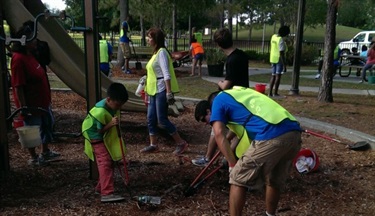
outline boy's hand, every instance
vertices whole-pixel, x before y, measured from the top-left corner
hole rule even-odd
[[[117,116],[113,117],[111,122],[111,126],[115,126],[119,124],[119,121]]]

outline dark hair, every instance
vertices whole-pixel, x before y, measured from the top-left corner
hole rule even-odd
[[[223,28],[218,30],[214,33],[214,42],[217,43],[218,46],[224,49],[226,49],[232,47],[233,45],[232,35],[228,28]]]
[[[200,119],[202,116],[206,116],[207,114],[207,109],[210,109],[210,104],[207,100],[203,100],[201,101],[196,105],[195,112],[195,118],[197,122],[198,120],[198,122],[202,119]]]
[[[191,43],[197,42],[196,38],[195,37],[194,35],[191,39]]]
[[[31,38],[32,36],[33,31],[32,30],[28,25],[25,25],[21,27],[20,28],[16,33],[14,36],[16,37],[14,38],[22,38],[23,35],[27,36],[25,37],[27,38]],[[27,52],[26,46],[22,46],[21,42],[17,41],[14,41],[12,45],[12,52],[17,52],[21,53],[26,54]],[[26,43],[28,43],[27,41]]]
[[[156,45],[154,51],[155,54],[160,48],[165,48],[165,36],[162,30],[154,27],[155,28],[151,28],[147,31],[146,35],[149,35],[152,39]]]
[[[282,26],[280,27],[278,32],[279,36],[284,37],[290,34],[290,30],[289,26]]]
[[[207,100],[210,104],[210,107],[212,107],[213,99],[214,101],[215,97],[222,91],[216,91],[214,92],[213,92],[208,96]]]
[[[27,21],[23,23],[23,27],[29,27],[32,32],[34,32],[34,21],[30,20]]]
[[[368,49],[366,45],[364,45],[361,47],[361,51],[367,51]]]
[[[123,84],[114,82],[108,87],[107,92],[107,96],[111,99],[115,101],[124,102],[126,102],[128,99],[128,93],[124,85]]]

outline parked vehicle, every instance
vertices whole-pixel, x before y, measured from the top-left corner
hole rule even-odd
[[[351,49],[354,47],[358,48],[358,50],[361,50],[361,47],[364,45],[369,46],[370,42],[371,44],[372,37],[373,39],[375,35],[375,31],[364,31],[360,32],[356,35],[350,40],[348,41],[344,41],[340,43],[339,44],[339,48],[341,49],[341,53],[342,55],[346,55],[351,54]]]

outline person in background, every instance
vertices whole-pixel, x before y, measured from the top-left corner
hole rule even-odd
[[[31,165],[36,165],[41,166],[48,165],[48,160],[60,156],[60,154],[49,149],[48,144],[53,140],[53,118],[51,110],[51,93],[48,78],[45,69],[37,60],[34,56],[37,48],[37,39],[30,40],[32,41],[27,41],[25,46],[22,46],[20,42],[13,42],[12,49],[11,72],[12,70],[11,82],[13,93],[14,101],[17,108],[25,107],[30,108],[41,108],[46,111],[29,111],[20,113],[26,126],[37,125],[40,127],[40,134],[42,142],[42,151],[40,155],[36,153],[35,148],[27,148],[31,158],[28,162]],[[33,30],[28,26],[24,24],[14,37],[21,38],[24,34],[28,40],[33,36]]]
[[[218,86],[220,90],[230,89],[235,86],[249,87],[248,62],[248,56],[241,50],[233,46],[232,34],[230,32],[228,28],[223,28],[218,30],[214,34],[214,41],[224,53],[227,57],[226,62],[226,74],[225,79],[218,82]],[[206,166],[214,155],[217,148],[215,140],[213,131],[212,131],[209,139],[206,153],[204,157],[200,157],[192,160],[192,164],[199,166]]]
[[[102,36],[99,33],[99,50],[100,68],[101,72],[105,74],[108,77],[110,73],[110,67],[109,62],[111,61],[113,53],[113,49],[109,42],[107,40],[103,40]]]
[[[122,159],[122,152],[121,148],[125,150],[125,144],[119,139],[122,139],[119,134],[120,110],[122,106],[128,99],[128,94],[126,89],[122,83],[112,83],[107,90],[107,97],[98,102],[89,112],[82,124],[82,133],[85,139],[85,153],[92,161],[96,160],[99,174],[98,182],[95,188],[95,193],[101,194],[101,202],[114,202],[124,200],[124,197],[114,194],[114,170],[113,161],[118,161]]]
[[[280,83],[282,74],[286,72],[287,71],[286,62],[286,58],[287,46],[283,38],[290,34],[290,28],[287,26],[281,26],[279,29],[278,34],[274,34],[271,38],[270,47],[270,62],[272,65],[272,75],[270,81],[270,90],[268,95],[271,97],[275,96],[276,97],[280,96],[278,93]],[[274,86],[275,87],[275,91],[273,93],[273,91]]]
[[[202,33],[196,31],[196,27],[193,27],[192,30],[192,38],[195,38],[198,43],[202,45],[200,46],[203,46],[203,38]]]
[[[367,61],[367,57],[368,47],[365,45],[364,44],[361,48],[360,56],[363,57],[365,62]]]
[[[229,185],[231,183],[229,199],[229,207],[230,215],[242,215],[242,211],[246,201],[246,194],[248,190],[256,190],[265,187],[266,189],[265,195],[266,215],[271,216],[275,215],[281,192],[289,175],[289,173],[293,160],[301,148],[301,127],[295,118],[288,111],[273,100],[265,95],[249,88],[235,86],[231,89],[222,91],[215,96],[209,96],[209,98],[214,98],[212,104],[207,101],[202,101],[197,104],[195,110],[195,119],[200,122],[212,125],[218,147],[228,162],[229,166]],[[239,138],[239,143],[234,152],[225,134],[226,126]]]
[[[370,46],[367,52],[367,59],[366,63],[363,68],[362,70],[361,81],[360,79],[359,83],[364,83],[362,82],[366,81],[366,74],[367,70],[371,69],[375,63],[375,44],[374,39],[370,44]]]
[[[148,43],[153,49],[153,55],[146,66],[147,72],[147,78],[144,90],[148,96],[149,100],[147,111],[147,120],[149,132],[150,145],[142,149],[140,153],[147,153],[158,152],[159,148],[156,142],[157,126],[159,125],[171,135],[177,145],[174,154],[179,155],[183,153],[188,147],[188,143],[180,137],[175,126],[168,120],[168,104],[174,104],[174,93],[180,92],[175,74],[171,57],[166,49],[164,44],[165,40],[164,33],[158,28],[152,28],[147,31],[146,38]]]
[[[201,71],[202,62],[204,55],[204,50],[200,43],[199,44],[195,38],[192,38],[191,41],[191,45],[189,51],[189,55],[192,56],[193,61],[192,66],[191,75],[189,76],[194,76],[195,74],[195,69],[198,62],[198,76],[201,76]]]
[[[334,67],[334,71],[333,78],[336,74],[336,72],[338,68],[340,65],[340,60],[341,50],[338,45],[335,47],[334,54],[334,63],[333,61]],[[318,71],[315,77],[315,79],[319,79],[321,76],[321,72],[323,65],[323,59],[320,59],[318,65]]]
[[[131,51],[129,43],[131,42],[129,36],[130,32],[130,28],[128,23],[129,17],[128,15],[124,21],[123,21],[121,25],[120,38],[120,44],[121,50],[123,54],[125,60],[124,65],[121,70],[125,73],[130,74],[131,72],[130,68],[129,67],[129,62],[131,55]]]

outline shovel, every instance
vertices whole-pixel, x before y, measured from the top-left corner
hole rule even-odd
[[[136,63],[135,64],[136,70],[141,70],[142,68],[142,66],[141,62],[138,61],[138,57],[135,51],[135,49],[132,41],[131,43],[133,50],[136,60]]]
[[[364,141],[360,141],[353,144],[348,144],[341,141],[337,139],[331,138],[331,137],[308,130],[304,130],[302,131],[311,135],[325,139],[331,141],[339,143],[347,146],[347,148],[351,150],[355,150],[359,151],[361,150],[365,150],[369,149],[370,146],[368,142]]]

